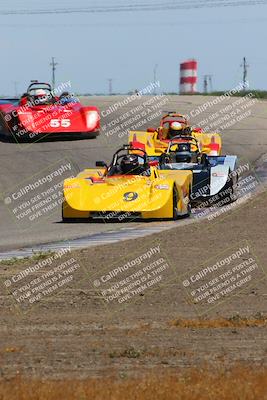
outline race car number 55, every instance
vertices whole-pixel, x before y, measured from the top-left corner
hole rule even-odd
[[[67,128],[71,126],[71,122],[70,119],[51,119],[50,124],[51,127],[55,128],[62,127]]]

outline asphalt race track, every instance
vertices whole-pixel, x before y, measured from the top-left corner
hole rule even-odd
[[[0,145],[1,168],[0,189],[2,198],[0,204],[0,216],[2,228],[0,234],[0,250],[2,251],[49,242],[71,239],[112,230],[116,230],[129,226],[133,227],[138,223],[107,223],[101,222],[73,224],[61,224],[61,206],[46,219],[43,219],[38,223],[26,228],[15,222],[14,217],[3,200],[8,193],[35,174],[40,174],[47,168],[63,159],[68,158],[78,171],[93,166],[97,160],[109,161],[114,151],[122,144],[127,142],[127,135],[119,138],[117,133],[109,134],[111,128],[107,128],[97,139],[83,139],[67,140],[63,139],[49,140],[33,143],[16,143],[6,142],[1,138]],[[160,120],[159,112],[163,110],[175,110],[185,114],[192,112],[191,123],[196,126],[201,121],[209,119],[209,123],[232,113],[237,116],[238,122],[222,130],[222,135],[224,146],[224,153],[235,154],[242,158],[247,160],[253,165],[262,155],[267,153],[267,132],[266,101],[258,100],[252,104],[247,101],[236,106],[232,106],[238,99],[237,97],[225,100],[202,111],[200,115],[196,117],[196,111],[199,106],[215,99],[214,97],[198,96],[167,96],[154,103],[156,117],[151,122],[146,121],[141,130],[151,126],[157,126]],[[108,116],[102,118],[102,126],[107,126],[114,121],[114,127],[116,119],[137,107],[151,97],[142,97],[117,110]],[[84,104],[97,105],[106,116],[109,107],[113,104],[124,99],[124,96],[114,97],[98,97],[82,98]],[[146,226],[156,223],[145,222]],[[155,115],[151,110],[151,116]]]

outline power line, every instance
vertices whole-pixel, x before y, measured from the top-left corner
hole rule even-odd
[[[68,29],[71,27],[87,28],[104,27],[108,27],[127,28],[130,26],[144,26],[143,22],[139,22],[135,20],[136,21],[130,22],[117,22],[89,23],[69,23],[71,24],[57,22],[53,23],[34,23],[36,24],[28,23],[19,23],[1,24],[1,28],[15,28],[19,27],[21,29],[38,28],[42,27],[49,28],[64,28]],[[250,22],[267,23],[267,17],[259,18],[255,18],[252,17],[248,18],[241,18],[229,20],[229,17],[225,20],[220,19],[204,20],[197,20],[198,25],[217,25],[234,24],[247,22],[252,23]],[[175,27],[186,26],[192,22],[192,20],[188,21],[186,20],[173,22],[169,21],[160,21],[146,22],[145,27],[153,27],[158,24],[161,26]],[[265,63],[263,60],[261,63]]]
[[[187,9],[211,8],[220,7],[235,7],[246,6],[265,5],[267,4],[267,0],[225,0],[221,1],[217,0],[191,0],[190,3],[184,1],[178,2],[166,2],[146,3],[142,4],[138,3],[132,4],[119,4],[111,6],[107,5],[99,6],[93,6],[70,8],[42,9],[21,9],[11,10],[13,9],[0,10],[0,15],[26,15],[49,14],[59,14],[90,13],[109,13],[137,11],[157,11]]]

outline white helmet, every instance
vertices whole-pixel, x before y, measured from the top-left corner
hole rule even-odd
[[[43,89],[36,89],[34,95],[40,97],[38,96],[42,97],[40,96],[46,96],[47,94],[45,90]]]
[[[176,121],[175,121],[171,123],[170,126],[171,129],[177,131],[181,131],[183,128],[182,124]]]

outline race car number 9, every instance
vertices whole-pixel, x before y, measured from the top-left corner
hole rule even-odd
[[[67,128],[71,126],[71,122],[70,119],[51,119],[50,124],[51,127],[55,128],[62,127]]]

